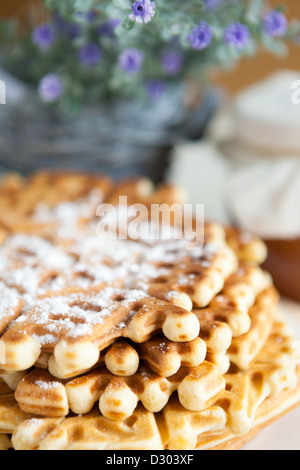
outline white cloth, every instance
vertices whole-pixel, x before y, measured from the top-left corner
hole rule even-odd
[[[230,168],[225,158],[213,143],[206,140],[202,140],[199,142],[183,142],[175,147],[172,158],[172,162],[167,179],[171,182],[178,185],[184,189],[187,195],[187,203],[195,205],[198,204],[204,204],[205,216],[207,220],[216,220],[226,223],[228,222],[224,196]]]
[[[234,101],[232,105],[232,112],[228,114],[227,122],[233,122],[234,132],[226,138],[223,131],[221,139],[225,142],[224,149],[232,164],[231,174],[226,186],[228,212],[235,223],[244,229],[268,239],[292,239],[300,236],[300,106],[294,98],[295,92],[295,85],[300,83],[300,72],[289,70],[281,70],[241,92]]]
[[[300,159],[290,157],[279,159],[266,158],[257,160],[250,164],[235,170],[228,182],[227,193],[228,207],[233,218],[241,227],[266,239],[292,239],[300,236]]]
[[[281,70],[241,92],[237,97],[233,105],[233,111],[235,118],[237,138],[246,144],[265,151],[271,154],[277,155],[281,153],[288,154],[300,153],[300,105],[297,98],[300,78],[300,71],[285,70]]]

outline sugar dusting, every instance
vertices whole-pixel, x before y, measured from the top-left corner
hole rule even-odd
[[[106,318],[113,315],[118,309],[123,308],[127,309],[127,318],[129,319],[132,314],[131,305],[140,300],[149,296],[144,291],[138,290],[130,290],[130,291],[108,287],[94,295],[74,294],[67,296],[50,297],[40,300],[36,303],[35,307],[22,315],[14,322],[14,328],[17,324],[19,331],[26,331],[28,321],[36,327],[41,333],[35,333],[31,336],[42,346],[48,346],[56,344],[62,336],[72,338],[81,338],[86,337],[92,333],[95,326],[103,324]],[[114,328],[121,328],[120,324],[115,323]]]
[[[129,319],[137,313],[129,306],[148,296],[149,287],[158,279],[168,279],[175,276],[178,289],[194,282],[195,274],[183,274],[190,262],[196,262],[203,271],[210,268],[218,248],[210,244],[192,251],[186,250],[186,240],[176,239],[176,232],[164,227],[156,228],[155,232],[160,238],[150,243],[146,236],[150,226],[142,227],[139,241],[100,238],[91,231],[93,226],[92,222],[84,231],[79,229],[80,220],[93,218],[96,206],[103,195],[94,190],[86,199],[61,204],[51,209],[39,203],[34,214],[34,222],[38,224],[55,224],[58,237],[64,234],[68,240],[67,244],[56,244],[34,235],[17,234],[8,238],[0,249],[0,316],[7,309],[16,307],[21,297],[25,304],[20,316],[11,325],[27,333],[28,325],[34,326],[31,336],[43,346],[55,345],[60,337],[81,338],[89,335],[95,326],[105,324],[106,319],[112,317],[119,307],[127,309],[126,318],[112,327],[121,330],[125,328]],[[96,288],[95,294],[88,293],[61,294],[66,290],[74,288],[89,291]],[[173,286],[165,295],[167,300],[172,301],[178,296],[178,292]],[[124,287],[119,289],[116,285]]]

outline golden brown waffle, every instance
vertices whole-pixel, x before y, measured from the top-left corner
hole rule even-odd
[[[250,439],[254,437],[262,428],[279,418],[299,404],[300,400],[300,381],[295,389],[282,392],[275,397],[268,398],[258,408],[254,425],[249,433],[241,437],[235,437],[228,429],[226,425],[226,414],[222,408],[216,406],[199,413],[188,412],[179,405],[175,398],[168,411],[167,416],[158,415],[156,423],[152,413],[145,411],[141,406],[137,409],[132,417],[123,422],[114,422],[103,417],[96,411],[83,417],[65,418],[35,418],[27,420],[17,426],[13,434],[12,442],[16,450],[161,450],[165,448],[177,450],[187,450],[191,449],[204,450],[222,450],[239,449]]]
[[[63,291],[67,293],[78,292],[84,289],[96,290],[101,288],[105,285],[109,285],[122,287],[125,279],[129,279],[132,269],[139,261],[142,249],[140,245],[122,241],[108,242],[91,235],[82,240],[67,247],[56,246],[40,237],[17,234],[8,238],[0,249],[0,278],[8,286],[16,288],[22,294],[28,294],[33,298],[57,295]]]
[[[7,327],[11,322],[13,320],[19,316],[24,306],[24,302],[21,297],[15,289],[10,289],[0,281],[0,336],[4,332]],[[2,349],[0,353],[2,353]]]
[[[118,205],[120,201],[119,197],[126,197],[128,205],[141,204],[149,205],[154,204],[167,204],[171,206],[178,203],[181,204],[185,202],[185,195],[182,189],[174,185],[165,183],[161,184],[156,187],[149,178],[137,178],[123,181],[116,185],[107,198],[106,202],[113,205]]]
[[[254,425],[248,433],[240,437],[234,436],[228,429],[226,423],[226,414],[220,406],[214,406],[204,411],[195,413],[184,410],[174,397],[166,408],[164,414],[157,415],[155,423],[153,414],[140,407],[136,410],[133,416],[123,422],[114,422],[103,417],[96,411],[83,417],[65,418],[36,418],[27,420],[17,426],[13,434],[12,442],[16,450],[161,450],[165,448],[172,450],[222,450],[239,449],[267,425],[276,420],[295,407],[299,405],[300,399],[300,377],[296,388],[284,391],[275,397],[268,398],[260,405],[257,411]]]
[[[197,448],[201,449],[238,447],[250,436],[268,421],[275,418],[300,402],[300,389],[296,387],[298,379],[296,363],[300,360],[294,345],[294,341],[282,317],[276,316],[271,334],[254,364],[246,371],[232,370],[226,376],[226,390],[221,397],[207,409],[197,412],[188,411],[180,404],[175,396],[171,399],[157,418],[160,432],[165,446],[171,449],[190,449]],[[34,439],[40,438],[42,428],[44,436],[52,434],[51,441],[47,444],[48,448],[72,448],[74,444],[79,448],[98,448],[98,434],[92,439],[85,443],[85,432],[80,433],[81,438],[79,442],[60,441],[58,437],[63,432],[64,436],[70,436],[66,429],[72,429],[75,418],[62,420],[38,419],[19,425],[15,433],[13,441],[17,448],[36,448],[37,444],[30,446]],[[88,430],[90,425],[84,425],[85,419],[90,422],[91,415],[80,418],[80,426]],[[122,440],[115,448],[122,448]],[[131,449],[136,449],[133,438]],[[243,435],[237,439],[233,435]],[[6,401],[4,408],[9,405]],[[5,387],[3,393],[8,392]]]
[[[74,265],[73,259],[61,249],[53,245],[40,237],[18,234],[7,238],[0,250],[0,268],[1,266],[0,278],[7,286],[18,290],[20,294],[28,294],[33,298],[37,297],[51,290],[61,290],[65,285],[56,281],[60,273],[70,270]]]
[[[224,395],[224,405],[228,411],[229,420],[228,424],[232,432],[237,435],[243,434],[249,431],[253,424],[258,409],[261,403],[268,397],[275,397],[286,389],[292,390],[296,387],[298,379],[297,374],[297,365],[299,362],[299,351],[295,350],[295,342],[284,320],[280,316],[275,319],[270,336],[264,345],[253,365],[252,364],[246,372],[239,371],[230,373],[226,375],[227,389]],[[285,360],[289,357],[288,361]]]
[[[300,358],[283,319],[276,314],[278,298],[269,275],[258,267],[266,255],[265,245],[256,238],[233,229],[205,223],[204,246],[199,240],[192,250],[186,240],[164,240],[163,232],[176,235],[175,215],[171,217],[171,227],[165,226],[165,214],[159,223],[150,219],[151,228],[160,236],[147,240],[148,216],[143,218],[137,240],[131,232],[126,240],[113,240],[95,236],[97,206],[101,203],[113,204],[123,211],[121,196],[126,196],[127,204],[143,204],[149,211],[153,204],[173,205],[185,201],[178,188],[167,185],[155,186],[146,179],[122,182],[116,187],[109,178],[69,173],[42,172],[25,179],[13,174],[0,183],[0,339],[2,365],[0,372],[0,447],[9,448],[7,435],[14,431],[13,442],[17,449],[189,449],[228,448],[238,446],[261,426],[296,404],[300,399],[297,383],[296,365]],[[71,418],[70,412],[85,415]],[[116,231],[122,234],[124,227],[119,225]],[[201,229],[192,219],[193,229]],[[41,416],[32,420],[30,413]]]
[[[142,291],[129,291],[111,288],[106,288],[94,295],[84,293],[61,297],[53,297],[42,299],[31,309],[18,318],[17,322],[10,326],[1,339],[6,349],[6,363],[2,365],[2,369],[13,371],[25,370],[34,365],[42,351],[53,353],[49,361],[49,367],[54,376],[58,377],[75,376],[82,371],[87,370],[98,362],[100,352],[120,337],[126,337],[138,343],[145,342],[152,336],[162,330],[168,339],[181,342],[190,341],[198,336],[200,327],[197,318],[194,314],[183,309],[149,297]]]
[[[163,450],[161,437],[153,414],[145,411],[142,407],[139,407],[130,418],[124,421],[114,422],[102,416],[96,411],[86,416],[63,419],[32,419],[23,423],[15,432],[13,438],[13,444],[16,450],[131,450]]]
[[[145,260],[141,267],[136,283],[136,287],[142,288],[147,291],[151,295],[176,304],[181,301],[185,308],[191,308],[192,303],[196,306],[203,307],[207,306],[214,296],[222,290],[226,279],[236,270],[237,264],[236,258],[231,250],[225,246],[221,247],[213,245],[206,245],[203,247],[189,251],[184,248],[184,243],[174,242],[169,244],[161,244],[156,246],[148,255],[149,261]]]
[[[22,410],[36,415],[52,417],[67,416],[70,410],[76,414],[85,414],[91,411],[95,403],[99,402],[100,411],[106,417],[112,420],[125,420],[131,416],[140,400],[146,410],[156,413],[162,410],[168,402],[171,395],[177,390],[180,403],[187,409],[200,411],[208,407],[220,397],[225,389],[225,381],[218,368],[205,361],[202,365],[192,368],[181,368],[177,374],[167,379],[159,376],[144,366],[140,367],[136,374],[130,377],[117,377],[108,372],[104,367],[75,379],[65,382],[58,381],[46,371],[37,369],[25,376],[18,385],[15,396]]]
[[[225,323],[230,327],[233,337],[239,337],[245,334],[249,331],[251,324],[251,319],[249,313],[249,309],[254,305],[256,297],[266,289],[272,286],[272,281],[269,275],[256,266],[248,265],[242,265],[235,273],[230,276],[226,282],[222,292],[213,299],[207,309],[194,309],[194,313],[197,315],[202,327],[203,336],[206,340],[210,352],[221,352],[226,349],[222,346],[220,335],[218,333],[222,328],[220,323]]]
[[[250,309],[249,313],[251,320],[251,326],[249,331],[244,335],[238,338],[234,338],[228,352],[231,362],[241,369],[248,369],[250,365],[257,356],[264,345],[272,329],[273,324],[278,303],[278,292],[272,287],[263,292],[257,297],[255,305]]]
[[[292,411],[299,406],[300,402],[300,373],[297,387],[291,390],[282,391],[277,397],[270,397],[261,404],[257,411],[254,425],[248,433],[241,437],[235,437],[230,432],[217,436],[208,436],[207,440],[204,435],[201,443],[200,441],[196,450],[203,450],[207,449],[216,450],[239,450],[248,442],[252,439],[262,430]]]
[[[226,383],[226,390],[221,399],[216,402],[214,406],[203,412],[189,412],[180,405],[176,397],[172,398],[163,410],[161,420],[161,426],[164,444],[170,449],[209,449],[233,439],[233,436],[247,436],[253,427],[255,422],[260,425],[260,417],[265,415],[265,409],[272,409],[273,418],[300,402],[300,382],[297,367],[298,357],[294,355],[293,340],[287,331],[284,321],[280,319],[274,323],[272,332],[261,355],[259,355],[256,362],[246,371],[241,371],[234,369],[225,375]],[[283,358],[288,355],[290,359],[289,363],[284,364]]]
[[[138,353],[135,348],[126,341],[122,339],[119,339],[109,347],[104,356],[104,360],[106,367],[110,372],[116,376],[126,376],[128,377],[134,375],[137,371],[139,367],[140,362],[140,358]]]
[[[0,380],[5,383],[5,384],[11,391],[15,391],[20,381],[28,372],[29,371],[15,372],[10,372],[4,371],[0,369]]]
[[[0,435],[5,434],[12,434],[17,425],[30,417],[30,415],[22,411],[19,406],[14,397],[13,393],[7,385],[0,379]]]
[[[233,227],[226,227],[226,239],[228,244],[233,250],[237,255],[240,261],[245,262],[253,262],[259,264],[263,264],[267,257],[267,248],[263,241],[253,235],[249,233],[244,232]]]
[[[158,422],[164,444],[167,449],[172,450],[235,450],[240,449],[259,432],[264,428],[299,406],[300,402],[300,374],[296,388],[283,391],[276,396],[268,398],[261,404],[257,410],[254,423],[250,431],[246,434],[242,436],[234,436],[230,431],[226,425],[226,414],[223,409],[218,406],[212,407],[200,413],[194,413],[188,412],[181,407],[176,400],[166,406],[165,416],[160,418]]]
[[[0,378],[0,396],[2,396],[11,392],[11,390],[7,384],[3,381],[4,380]]]
[[[190,367],[200,365],[205,358],[206,348],[208,352],[208,360],[219,366],[223,373],[227,372],[230,364],[227,351],[232,341],[232,331],[225,322],[224,311],[230,318],[229,324],[232,328],[234,334],[243,333],[248,329],[251,322],[248,309],[255,300],[255,295],[270,284],[270,277],[257,267],[249,266],[240,270],[229,278],[221,296],[211,303],[211,309],[195,311],[201,321],[200,338],[188,343],[176,343],[165,338],[155,338],[138,346],[138,352],[154,371],[165,377],[175,374],[182,364]],[[124,361],[122,374],[117,373],[118,366],[109,370],[118,375],[132,375],[130,358],[127,366]],[[244,350],[257,328],[253,324],[250,333],[241,337],[244,344]],[[270,301],[276,302],[277,296],[271,288],[261,299],[267,299],[271,297]],[[246,329],[240,331],[233,327],[240,324],[235,319],[240,317],[245,320]],[[131,347],[132,359],[135,367],[139,364]],[[113,362],[113,350],[108,355]],[[228,304],[221,305],[228,296]],[[255,350],[259,351],[262,339]],[[233,298],[236,304],[236,309],[233,308]],[[261,312],[261,317],[265,314]]]
[[[226,388],[220,398],[208,400],[200,411],[189,411],[180,401],[182,397],[180,387],[174,386],[173,391],[178,390],[178,398],[174,395],[170,399],[171,389],[168,390],[168,384],[174,383],[174,376],[167,381],[158,377],[154,378],[155,389],[152,382],[154,375],[144,370],[140,372],[144,382],[150,384],[146,401],[141,398],[141,384],[133,386],[129,379],[118,379],[109,383],[110,377],[98,371],[84,377],[71,381],[64,385],[56,383],[53,388],[49,387],[49,395],[44,394],[50,379],[46,372],[35,371],[21,381],[19,386],[20,398],[32,400],[31,404],[38,400],[37,383],[40,388],[40,396],[46,402],[37,402],[41,410],[52,402],[56,405],[62,401],[58,399],[65,386],[65,403],[69,403],[73,400],[79,403],[83,396],[90,409],[101,393],[100,408],[102,412],[113,405],[109,401],[123,400],[124,410],[129,411],[128,390],[136,392],[134,407],[139,397],[146,407],[153,406],[153,400],[162,395],[163,389],[162,384],[165,385],[165,403],[160,405],[162,412],[157,417],[159,427],[164,444],[168,449],[181,449],[210,448],[236,436],[244,436],[250,432],[255,422],[258,423],[260,414],[266,407],[266,401],[275,402],[278,409],[283,410],[300,400],[300,392],[291,395],[293,402],[285,399],[286,391],[296,390],[298,381],[297,364],[299,357],[295,353],[293,339],[281,317],[276,317],[272,332],[256,361],[246,372],[234,368],[225,376]],[[192,384],[190,380],[181,382],[186,384],[184,391],[193,396]],[[206,363],[197,370],[211,370],[211,366]],[[97,381],[101,383],[102,391],[94,385]],[[28,411],[37,412],[29,405]],[[72,410],[77,413],[90,410]],[[198,399],[204,394],[197,392]],[[115,388],[115,383],[119,384],[120,389]],[[92,398],[90,390],[96,394]],[[106,388],[103,393],[103,381]],[[276,408],[272,412],[276,417]],[[289,357],[289,363],[284,359]],[[137,381],[137,376],[131,380]],[[65,413],[69,412],[67,405]],[[185,375],[184,369],[181,373]]]
[[[12,447],[12,445],[10,437],[7,435],[0,435],[0,451],[6,451],[11,449]]]
[[[177,373],[181,367],[197,367],[204,362],[207,354],[207,350],[205,342],[202,339],[198,338],[192,341],[183,343],[173,342],[160,336],[150,339],[150,340],[135,347],[138,352],[139,358],[145,362],[151,370],[157,373],[162,377],[169,377]]]
[[[76,173],[58,173],[47,171],[36,174],[24,180],[14,175],[5,177],[0,189],[0,219],[4,227],[13,232],[19,232],[50,236],[55,234],[61,227],[72,224],[73,228],[82,222],[93,218],[97,207],[111,191],[111,181],[106,177],[80,174]]]

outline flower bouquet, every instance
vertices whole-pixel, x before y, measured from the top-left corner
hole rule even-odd
[[[176,139],[186,136],[199,137],[216,104],[216,94],[210,92],[210,71],[234,65],[244,55],[254,55],[259,47],[263,46],[275,52],[284,53],[287,41],[299,38],[299,23],[289,23],[282,8],[270,9],[267,1],[261,0],[108,0],[45,0],[45,22],[22,34],[11,24],[2,24],[0,31],[2,67],[26,83],[31,91],[29,109],[35,108],[35,117],[31,118],[36,149],[27,152],[38,155],[35,161],[18,162],[18,169],[31,171],[36,166],[82,166],[84,154],[84,168],[104,170],[122,174],[135,171],[151,173],[150,168],[156,168],[157,174],[149,174],[156,180],[161,178],[170,149]],[[11,147],[6,150],[14,156],[19,154],[16,139],[12,139]],[[19,131],[18,140],[24,150],[24,143]],[[10,120],[10,129],[15,127]]]

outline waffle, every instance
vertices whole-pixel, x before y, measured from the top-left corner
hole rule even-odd
[[[225,350],[219,336],[216,334],[220,328],[219,323],[225,323],[230,327],[233,337],[240,337],[248,332],[251,326],[251,319],[249,315],[249,310],[254,304],[257,295],[272,285],[272,281],[269,275],[256,266],[248,265],[241,265],[239,269],[228,278],[221,293],[214,298],[210,303],[208,309],[193,310],[200,322],[202,327],[202,332],[206,331],[205,336],[209,338],[209,342],[208,346],[212,352],[219,352]]]
[[[107,197],[111,189],[111,181],[107,177],[69,173],[58,173],[46,171],[33,175],[26,180],[14,175],[9,175],[5,177],[0,190],[0,219],[3,225],[10,232],[32,234],[56,238],[72,237],[77,229],[93,218],[97,207]]]
[[[241,445],[256,424],[261,425],[270,418],[271,413],[273,418],[300,402],[299,373],[297,366],[299,359],[293,352],[293,340],[282,319],[278,318],[275,322],[269,339],[254,364],[246,371],[241,371],[233,368],[225,377],[226,383],[226,389],[222,397],[210,408],[200,412],[189,412],[183,408],[175,396],[171,399],[162,412],[161,421],[165,446],[170,449],[210,449],[218,445],[222,448],[223,443],[232,440]],[[234,439],[234,436],[244,436],[239,439]],[[284,361],[288,354],[289,362]]]
[[[9,436],[7,435],[0,435],[0,451],[5,451],[11,449],[12,447],[11,441]]]
[[[106,203],[116,206],[120,203],[120,197],[127,197],[127,204],[130,206],[136,204],[142,204],[150,206],[152,204],[167,204],[171,206],[178,203],[181,204],[185,202],[186,197],[182,189],[176,186],[170,184],[164,183],[161,184],[156,187],[149,178],[137,178],[123,181],[116,185],[106,199]]]
[[[166,214],[158,205],[171,210],[184,202],[183,193],[176,187],[164,184],[156,187],[145,178],[114,183],[109,178],[71,173],[40,172],[26,179],[14,174],[6,176],[0,186],[0,448],[33,449],[181,450],[238,448],[264,425],[298,404],[300,397],[297,370],[300,354],[284,320],[277,311],[278,296],[270,276],[259,267],[266,257],[266,246],[255,237],[232,228],[193,219],[183,220],[193,229],[194,239],[185,238],[174,214]],[[142,204],[151,214],[141,216],[137,234],[128,229],[134,215],[125,205]],[[121,218],[116,223],[116,234],[105,230],[98,221],[106,207],[113,218],[116,212]]]
[[[57,246],[39,237],[19,234],[7,238],[0,250],[0,260],[1,272],[0,277],[7,286],[14,287],[22,294],[27,294],[33,298],[60,294],[63,290],[66,293],[78,292],[85,289],[97,290],[106,285],[124,286],[124,280],[131,275],[131,271],[139,260],[141,249],[138,244],[133,244],[122,242],[108,243],[94,236],[89,236],[66,247]]]
[[[96,411],[83,417],[77,417],[64,419],[58,418],[38,419],[36,418],[26,421],[15,430],[13,438],[13,445],[16,450],[131,450],[163,450],[162,440],[153,414],[145,411],[141,406],[134,412],[133,416],[123,422],[114,422],[102,416]]]
[[[235,270],[237,266],[236,258],[231,250],[225,246],[221,247],[213,245],[206,245],[202,248],[191,251],[189,255],[186,249],[182,249],[182,243],[174,243],[168,244],[161,244],[157,246],[149,252],[148,257],[150,261],[145,260],[141,267],[139,275],[136,281],[136,287],[145,289],[150,295],[178,304],[178,300],[182,298],[182,305],[187,308],[193,305],[201,307],[207,306],[214,296],[223,289],[225,281]]]
[[[231,362],[241,369],[248,369],[251,364],[261,350],[270,334],[272,327],[278,302],[278,295],[276,290],[272,287],[260,294],[257,298],[255,305],[250,309],[249,313],[251,320],[251,326],[249,331],[244,335],[238,338],[234,338],[228,352]]]
[[[161,404],[162,411],[156,417],[160,433],[165,447],[169,449],[206,449],[224,445],[232,441],[242,443],[255,426],[261,426],[265,420],[275,417],[298,403],[300,399],[299,383],[297,364],[299,357],[295,353],[293,339],[282,317],[277,313],[271,333],[254,364],[246,371],[232,368],[230,372],[225,375],[226,389],[220,392],[220,397],[207,401],[200,411],[189,411],[180,401],[180,391],[177,387],[178,397],[174,392],[164,405]],[[66,401],[74,393],[73,400],[77,393],[79,398],[85,397],[84,402],[88,403],[91,409],[99,394],[92,399],[90,389],[95,391],[95,380],[104,379],[96,370],[94,374],[87,376],[91,381],[86,382],[87,377],[80,378],[63,385],[56,384],[49,395],[45,392],[41,395],[46,402],[39,406],[48,407],[47,397],[51,403],[51,392],[59,396],[59,390],[71,386],[72,394],[65,393]],[[20,382],[21,395],[25,395],[27,386],[27,398],[38,396],[35,391],[36,382],[41,389],[46,390],[45,382],[49,384],[49,377],[43,381],[39,371],[35,371]],[[123,381],[117,394],[107,385],[109,392],[107,396],[111,400],[122,400],[124,396],[128,405]],[[163,379],[156,377],[160,384],[158,388],[152,388],[148,398],[153,401],[162,391],[161,383],[167,384]],[[74,422],[73,418],[62,421],[55,421],[55,430],[54,435],[59,435],[62,422],[67,428]],[[15,436],[24,435],[24,424],[17,429]],[[42,419],[37,421],[43,429],[50,420]],[[149,376],[145,378],[149,373],[144,370],[140,372],[144,380],[149,380]],[[191,384],[188,380],[186,390],[192,395]],[[78,393],[77,386],[89,390],[88,394],[82,390]],[[77,413],[90,410],[76,409]],[[105,400],[101,403],[107,405],[106,396],[104,391]],[[57,396],[53,403],[59,404]],[[243,436],[238,440],[233,436]],[[147,407],[147,402],[142,401],[143,405]],[[141,390],[141,386],[136,385],[137,389]],[[197,397],[204,394],[197,392]],[[91,415],[86,415],[87,422]],[[34,431],[39,434],[40,428]],[[86,448],[83,441],[80,445]],[[137,412],[133,410],[132,417]],[[127,414],[123,419],[128,420]],[[137,402],[136,396],[135,407]]]
[[[22,379],[27,373],[29,371],[14,372],[10,372],[4,371],[0,369],[0,380],[8,387],[10,391],[15,391],[19,383]]]
[[[85,414],[91,411],[95,403],[99,401],[99,407],[102,415],[112,420],[125,420],[131,416],[140,400],[146,410],[156,413],[162,410],[168,402],[171,395],[177,390],[180,403],[188,410],[201,410],[207,408],[221,396],[225,389],[225,381],[219,369],[206,361],[201,366],[190,368],[181,368],[177,374],[167,379],[161,377],[144,366],[140,366],[136,374],[130,377],[116,377],[103,368],[98,369],[88,374],[64,383],[55,380],[48,372],[36,369],[21,380],[17,388],[15,396],[22,410],[36,415],[52,417],[67,416],[70,410],[76,414]]]
[[[261,264],[264,263],[267,257],[267,248],[263,241],[251,234],[239,230],[233,227],[226,227],[226,239],[228,244],[233,250],[237,255],[240,261],[245,262],[253,262],[257,264]]]
[[[151,339],[135,347],[137,351],[140,359],[144,361],[150,369],[157,373],[162,377],[169,377],[176,374],[180,369],[182,367],[197,367],[204,362],[207,355],[207,348],[205,343],[200,337],[192,341],[183,343],[174,342],[170,341],[163,337],[159,336]]]
[[[2,365],[3,370],[14,371],[25,370],[33,366],[38,359],[42,350],[52,353],[49,362],[50,371],[57,377],[75,376],[95,365],[99,359],[99,353],[121,336],[126,337],[138,343],[145,342],[154,334],[162,330],[168,339],[181,342],[190,341],[198,336],[200,327],[197,318],[194,314],[183,309],[149,297],[142,291],[129,291],[111,288],[105,288],[97,294],[93,295],[87,293],[73,294],[69,296],[51,297],[40,300],[34,307],[19,317],[15,323],[9,327],[1,339],[6,351],[6,363]]]
[[[220,406],[214,406],[204,411],[196,413],[186,411],[178,403],[176,399],[167,406],[163,414],[159,414],[155,420],[154,415],[140,407],[135,411],[133,416],[123,422],[115,422],[103,417],[95,410],[90,414],[83,417],[61,418],[34,418],[26,420],[15,428],[12,439],[13,446],[17,450],[164,450],[222,450],[239,449],[262,429],[275,420],[279,418],[299,404],[300,400],[300,386],[298,385],[295,389],[282,392],[278,396],[266,399],[258,408],[254,424],[250,432],[241,437],[234,436],[228,429],[226,425],[226,413]]]
[[[121,376],[129,377],[135,374],[139,368],[140,362],[140,357],[138,353],[135,348],[126,341],[122,339],[119,339],[109,347],[104,356],[104,362],[107,369],[109,371],[116,376]]]
[[[31,416],[21,410],[16,401],[13,393],[7,385],[0,379],[0,436],[4,434],[11,434],[18,425]]]
[[[228,432],[221,436],[209,437],[209,442],[205,441],[205,436],[202,445],[200,442],[196,450],[204,450],[208,448],[215,450],[239,450],[248,442],[252,439],[263,429],[292,411],[299,406],[300,400],[300,386],[298,385],[295,389],[282,392],[276,397],[269,398],[262,403],[257,411],[257,413],[253,427],[245,436],[239,437],[235,437],[229,432]]]
[[[24,306],[24,303],[21,297],[15,289],[8,288],[7,286],[0,281],[0,335],[2,334],[11,322],[19,316]]]
[[[242,436],[236,436],[232,434],[226,425],[226,412],[220,407],[216,406],[204,411],[200,413],[195,413],[187,412],[180,406],[176,400],[166,407],[165,416],[159,418],[159,425],[165,448],[169,450],[236,450],[240,449],[260,431],[300,405],[300,374],[299,381],[297,387],[291,390],[285,390],[275,397],[268,398],[261,404],[257,410],[255,419],[251,430],[246,434]]]

